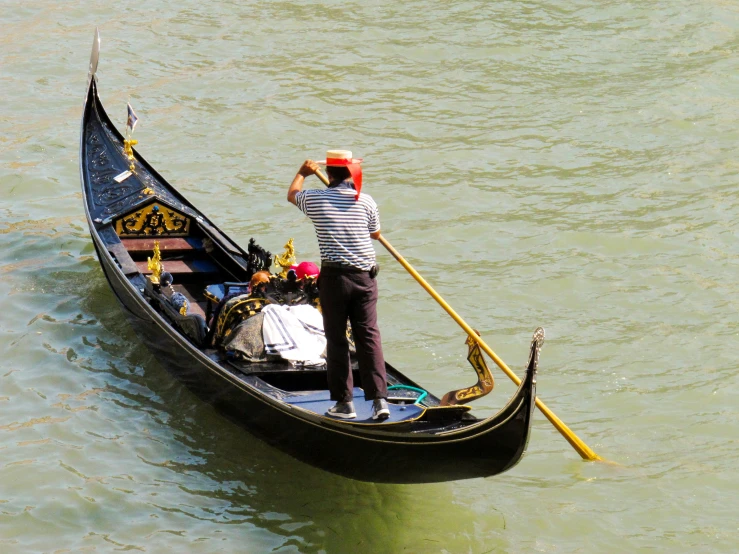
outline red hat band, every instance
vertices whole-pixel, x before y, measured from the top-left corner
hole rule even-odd
[[[346,158],[327,158],[325,162],[327,166],[347,167],[353,180],[356,192],[355,200],[358,200],[362,186],[362,178],[361,159]]]

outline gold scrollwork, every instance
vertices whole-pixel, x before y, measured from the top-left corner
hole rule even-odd
[[[465,388],[448,392],[443,397],[441,401],[441,406],[452,406],[466,403],[486,395],[494,389],[494,379],[483,356],[478,342],[469,335],[466,341],[468,348],[468,355],[467,360],[474,369],[478,379],[475,385]]]
[[[215,323],[216,327],[215,336],[221,339],[230,335],[234,327],[236,321],[243,321],[259,313],[268,301],[264,298],[258,298],[254,297],[248,298],[244,298],[244,296],[237,296],[227,301],[221,310]]]
[[[475,385],[466,389],[461,389],[456,392],[455,397],[458,403],[462,403],[462,401],[475,398],[482,395],[483,388]]]
[[[128,214],[115,221],[116,232],[120,236],[189,236],[190,218],[159,203],[155,202]]]

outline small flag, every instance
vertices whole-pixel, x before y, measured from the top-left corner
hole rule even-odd
[[[138,118],[130,104],[131,103],[127,103],[127,125],[131,130],[132,133],[138,120]]]

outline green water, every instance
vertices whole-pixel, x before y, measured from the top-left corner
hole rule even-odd
[[[737,118],[739,8],[731,2],[387,2],[64,2],[3,0],[0,4],[0,470],[0,551],[4,553],[118,551],[205,553],[268,552],[735,552],[739,546],[737,315]],[[538,383],[540,396],[594,451],[617,464],[585,463],[538,412],[527,454],[515,469],[495,478],[416,486],[375,485],[343,479],[300,464],[221,418],[166,373],[127,325],[94,256],[84,218],[78,174],[79,121],[94,27],[101,28],[100,93],[111,116],[123,127],[128,97],[139,114],[138,148],[161,173],[242,245],[252,236],[274,252],[293,236],[300,259],[317,260],[317,245],[309,222],[285,200],[286,188],[305,157],[320,158],[328,147],[344,147],[365,158],[365,188],[379,203],[384,234],[513,369],[521,375],[532,331],[541,324],[547,331]],[[464,334],[385,252],[380,252],[381,326],[387,359],[439,395],[475,380],[465,358]],[[496,369],[496,390],[475,404],[479,415],[493,413],[513,394],[514,386]]]

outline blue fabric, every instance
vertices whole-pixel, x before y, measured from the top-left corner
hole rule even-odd
[[[171,297],[171,301],[174,307],[178,310],[182,308],[183,306],[187,305],[187,299],[185,295],[179,292],[175,292]]]
[[[415,419],[421,415],[425,408],[417,405],[398,405],[389,403],[390,417],[383,421],[372,420],[372,402],[364,399],[364,391],[356,386],[353,391],[355,410],[357,414],[357,419],[344,420],[337,418],[331,418],[340,421],[347,421],[352,423],[367,424],[389,423]],[[304,395],[288,397],[285,402],[313,412],[320,415],[325,415],[328,409],[336,403],[330,399],[330,392],[326,390]]]
[[[204,259],[197,259],[190,262],[193,268],[198,272],[209,273],[213,273],[218,272],[218,267],[213,263],[208,260]]]
[[[219,302],[223,298],[225,291],[225,287],[220,284],[211,284],[206,287],[206,291],[215,297]]]

